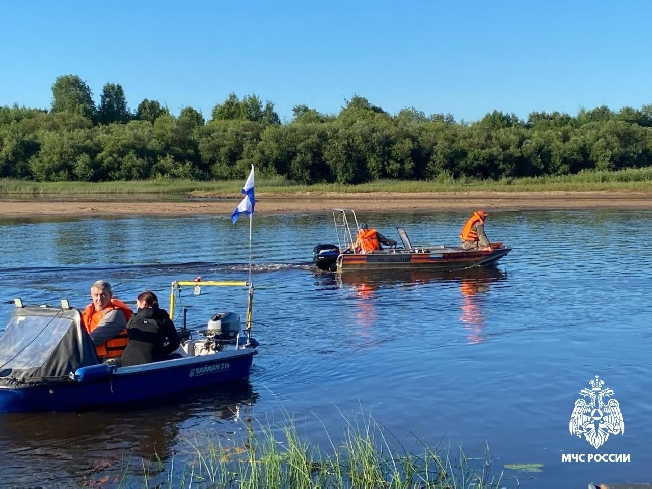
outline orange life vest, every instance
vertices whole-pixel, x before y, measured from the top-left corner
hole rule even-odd
[[[108,312],[115,310],[120,310],[124,313],[126,321],[128,322],[133,312],[128,306],[119,300],[113,298],[108,306],[104,309],[96,312],[93,304],[89,304],[85,309],[82,315],[83,325],[90,334],[99,324]],[[101,345],[96,345],[96,352],[100,359],[115,357],[120,357],[128,342],[128,337],[126,328],[116,337]]]
[[[363,229],[358,232],[357,239],[355,246],[355,251],[361,253],[370,253],[376,250],[382,249],[377,238],[377,233],[375,229]]]
[[[460,235],[460,239],[467,241],[478,241],[478,237],[477,233],[474,228],[475,223],[480,223],[484,224],[484,219],[475,211],[471,217],[465,224]]]

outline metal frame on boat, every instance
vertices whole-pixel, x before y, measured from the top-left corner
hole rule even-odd
[[[490,250],[466,250],[458,246],[434,245],[413,246],[404,228],[396,228],[403,247],[394,246],[369,253],[355,250],[355,238],[361,229],[355,211],[350,209],[332,209],[338,244],[320,244],[313,249],[313,263],[322,271],[341,273],[351,271],[424,269],[436,271],[461,269],[478,266],[486,266],[494,264],[501,258],[510,252],[511,248],[504,247],[501,243],[493,243]],[[355,222],[355,234],[351,231]]]
[[[49,410],[53,411],[76,410],[124,404],[151,399],[197,388],[211,386],[248,377],[258,343],[251,336],[253,285],[249,282],[172,281],[170,300],[170,316],[174,314],[176,299],[182,287],[193,286],[197,296],[203,286],[230,287],[246,287],[249,291],[246,325],[241,331],[239,317],[236,313],[217,313],[208,321],[206,331],[192,332],[186,329],[186,310],[183,311],[183,333],[187,333],[180,349],[166,360],[136,366],[122,367],[99,363],[94,346],[81,320],[80,312],[62,299],[60,307],[36,306],[25,306],[19,298],[14,301],[16,306],[0,341],[0,412]]]

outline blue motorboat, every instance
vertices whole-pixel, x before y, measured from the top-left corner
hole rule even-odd
[[[196,280],[172,282],[169,313],[174,318],[175,300],[183,286],[193,286],[195,295],[199,295],[203,286],[229,286],[242,287],[249,291],[246,327],[240,328],[240,316],[232,312],[218,312],[207,321],[205,329],[190,332],[186,327],[186,313],[184,309],[183,340],[180,348],[165,360],[136,366],[123,367],[99,362],[91,339],[82,323],[80,312],[63,299],[57,307],[24,305],[20,299],[15,300],[15,308],[0,340],[0,412],[85,410],[100,407],[131,404],[198,388],[218,385],[239,379],[248,378],[258,344],[251,335],[253,285],[249,282],[217,282]]]

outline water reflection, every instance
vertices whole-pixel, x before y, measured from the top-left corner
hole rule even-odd
[[[469,284],[486,285],[506,278],[506,273],[495,267],[476,267],[467,269],[450,271],[406,270],[351,272],[340,274],[317,273],[316,277],[321,287],[332,285],[339,287],[350,287],[357,291],[364,297],[373,297],[372,292],[381,288],[391,286],[402,286],[409,287],[438,282],[465,283]]]
[[[131,406],[127,409],[95,411],[76,413],[8,413],[0,415],[0,447],[3,457],[0,467],[0,480],[13,482],[20,485],[51,483],[77,485],[81,483],[92,486],[119,483],[127,472],[136,477],[143,475],[143,461],[165,460],[172,456],[181,464],[185,458],[192,460],[197,454],[188,444],[188,440],[206,436],[210,430],[212,437],[233,434],[236,426],[241,427],[251,422],[251,409],[258,397],[248,380],[225,385],[219,392],[207,391],[186,394],[162,404]],[[39,471],[38,467],[47,467],[47,471]],[[165,467],[158,467],[158,472],[165,471]]]
[[[374,325],[378,325],[379,317],[378,311],[375,306],[375,302],[378,297],[376,293],[377,288],[371,283],[357,283],[352,285],[352,289],[355,293],[358,299],[355,314],[358,323],[362,328],[359,333],[366,338],[371,338]]]
[[[506,274],[497,269],[486,269],[488,273],[477,274],[476,276],[465,276],[460,279],[460,290],[462,295],[461,312],[460,318],[467,333],[466,339],[469,344],[476,344],[483,343],[486,339],[486,326],[487,316],[483,304],[482,295],[488,292],[492,283],[506,278]]]
[[[380,297],[379,289],[394,287],[409,287],[428,283],[433,280],[442,279],[442,276],[421,270],[402,270],[398,271],[368,271],[348,272],[344,274],[337,274],[333,276],[336,286],[354,291],[357,299],[355,313],[358,325],[362,327],[362,335],[371,338],[373,328],[378,325],[380,320],[377,303]]]
[[[356,318],[365,331],[378,322],[378,312],[375,303],[378,299],[380,289],[390,287],[415,287],[432,283],[442,283],[459,287],[461,297],[459,318],[466,332],[466,339],[469,344],[478,344],[486,341],[486,332],[487,312],[483,306],[484,296],[490,289],[492,285],[507,278],[507,274],[496,267],[476,267],[462,270],[439,272],[423,270],[408,270],[385,272],[372,271],[362,272],[352,272],[339,275],[335,274],[317,274],[318,286],[327,288],[329,287],[346,288],[356,293],[357,303]]]

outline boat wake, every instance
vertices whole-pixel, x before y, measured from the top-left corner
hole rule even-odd
[[[190,262],[162,263],[144,263],[93,265],[90,268],[88,264],[79,265],[46,267],[40,266],[14,267],[0,268],[0,273],[6,279],[16,278],[22,280],[28,277],[59,275],[83,276],[90,272],[95,276],[101,275],[128,276],[145,272],[149,275],[160,275],[169,273],[191,275],[199,275],[211,273],[217,273],[249,271],[249,262],[214,262],[192,261]],[[312,269],[312,262],[302,262],[298,263],[252,263],[251,272],[263,272],[299,269]]]

